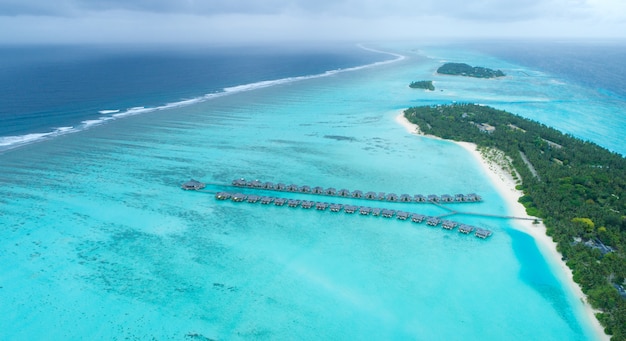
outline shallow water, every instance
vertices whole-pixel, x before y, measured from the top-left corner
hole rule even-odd
[[[451,231],[390,219],[217,201],[208,193],[180,191],[179,184],[192,177],[208,183],[211,191],[221,190],[235,178],[410,194],[479,193],[484,199],[483,203],[455,204],[454,209],[504,215],[506,208],[476,161],[462,149],[452,143],[410,135],[393,120],[402,107],[450,100],[506,103],[540,97],[515,77],[499,80],[479,80],[432,76],[445,50],[437,50],[435,60],[401,49],[409,58],[392,64],[239,93],[188,106],[129,117],[91,129],[0,154],[1,193],[0,268],[0,328],[7,339],[40,338],[131,338],[182,339],[202,336],[214,339],[495,339],[592,340],[590,322],[585,320],[580,301],[566,287],[552,260],[545,259],[530,236],[514,229],[511,220],[458,215],[452,219],[492,230],[495,234],[486,241]],[[512,67],[505,62],[474,54],[462,54],[464,61],[500,68]],[[432,205],[382,204],[430,215],[444,214],[443,210]],[[410,81],[434,78],[439,92],[424,92],[406,87]],[[539,76],[539,83],[549,105],[559,93]],[[459,58],[458,52],[448,50],[449,58]]]

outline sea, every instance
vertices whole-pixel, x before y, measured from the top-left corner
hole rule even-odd
[[[394,119],[409,106],[468,102],[494,106],[540,122],[625,156],[626,104],[626,46],[620,42],[417,42],[232,46],[55,45],[51,46],[0,46],[0,340],[48,339],[165,340],[352,340],[356,339],[419,340],[595,340],[598,336],[565,271],[514,220],[486,216],[511,214],[477,161],[455,143],[410,134]],[[233,191],[386,208],[450,219],[494,232],[488,239],[392,218],[215,200],[215,192]],[[450,211],[432,204],[378,202],[230,187],[232,180],[237,179],[402,194],[479,193],[482,202],[449,204],[449,210],[476,213],[446,216]],[[448,60],[504,70],[506,78],[479,79],[437,75],[436,68]],[[410,89],[409,82],[433,79],[436,91]],[[192,178],[207,184],[203,191],[185,191],[179,186]]]

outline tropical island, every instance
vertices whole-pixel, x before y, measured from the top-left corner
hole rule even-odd
[[[428,80],[424,80],[420,81],[414,81],[409,84],[410,89],[411,88],[422,89],[433,91],[435,90],[435,88],[432,81]]]
[[[529,214],[542,220],[546,228],[546,234],[552,238],[567,265],[572,271],[574,281],[580,286],[591,306],[600,311],[596,317],[613,340],[626,340],[626,220],[626,158],[590,142],[580,140],[539,123],[510,113],[485,106],[470,104],[445,105],[414,107],[404,111],[405,119],[419,127],[421,133],[457,141],[471,142],[484,150],[501,151],[512,166],[512,175],[518,182],[517,190],[523,190],[523,195],[519,200]]]
[[[450,75],[455,75],[471,77],[480,78],[491,78],[502,77],[506,75],[500,70],[494,70],[489,68],[481,67],[473,67],[467,64],[463,63],[446,63],[437,69],[437,73],[441,74]]]

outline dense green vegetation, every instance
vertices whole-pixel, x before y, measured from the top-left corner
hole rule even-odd
[[[426,89],[427,90],[433,91],[436,89],[435,88],[432,81],[429,81],[424,80],[420,81],[415,81],[410,83],[409,87],[412,88]]]
[[[423,133],[454,140],[473,142],[480,146],[501,149],[510,159],[524,181],[519,187],[525,194],[519,199],[529,214],[542,218],[547,228],[547,232],[553,239],[567,264],[573,270],[574,278],[588,297],[589,304],[602,312],[596,315],[608,334],[612,334],[612,340],[626,340],[626,300],[618,291],[619,286],[626,286],[626,159],[595,144],[577,139],[541,124],[507,112],[484,106],[467,104],[419,107],[407,109],[404,114],[408,120],[418,125]]]
[[[506,75],[500,70],[495,70],[483,67],[473,67],[467,64],[463,63],[446,63],[437,69],[437,73],[442,74],[453,75],[457,75],[480,78],[491,78],[502,77]]]

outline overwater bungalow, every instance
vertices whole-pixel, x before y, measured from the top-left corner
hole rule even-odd
[[[237,193],[232,195],[231,200],[235,202],[240,202],[244,201],[247,197],[245,194],[239,193]]]
[[[203,183],[199,181],[192,179],[186,182],[181,185],[181,188],[185,190],[199,190],[205,188],[206,185]]]
[[[478,228],[476,228],[475,235],[477,237],[484,239],[490,236],[491,236],[492,232],[489,230]]]
[[[459,202],[463,202],[467,199],[465,199],[465,195],[463,194],[456,194],[455,197],[455,201]]]
[[[296,207],[301,204],[300,203],[301,201],[297,199],[288,199],[287,202],[288,206],[291,207]]]
[[[277,183],[274,188],[276,190],[281,191],[285,191],[287,186],[283,183]]]
[[[389,201],[393,202],[398,201],[398,197],[397,195],[393,193],[389,193],[388,195],[387,193],[386,200]]]
[[[266,196],[262,196],[260,200],[261,204],[269,204],[274,201],[274,198],[272,197]]]
[[[431,226],[437,226],[442,221],[439,218],[435,217],[428,217],[426,223]]]
[[[259,201],[260,200],[260,196],[254,195],[248,195],[247,198],[247,202],[251,203],[255,203]]]
[[[397,219],[401,220],[405,220],[409,217],[409,213],[407,212],[401,211],[397,211],[396,214]]]
[[[311,190],[310,186],[304,185],[299,188],[299,190],[300,192],[305,193],[310,193],[311,191]]]
[[[453,196],[447,194],[443,194],[445,195],[442,195],[440,199],[442,200],[440,201],[447,202],[454,202],[455,200]]]
[[[344,197],[349,197],[351,194],[349,190],[347,189],[342,189],[337,192],[338,197],[339,196]]]
[[[395,213],[395,211],[394,210],[386,209],[382,209],[381,214],[383,217],[388,218],[392,218]]]
[[[442,226],[444,229],[451,230],[455,228],[458,224],[459,223],[449,220],[443,220],[442,222]]]
[[[412,197],[408,194],[401,194],[399,198],[400,201],[403,202],[410,202],[412,201]]]
[[[314,194],[322,194],[324,193],[324,189],[322,187],[316,186],[317,187],[313,187],[311,191]]]
[[[373,208],[363,206],[359,208],[359,213],[362,215],[369,215],[371,213],[372,209]]]
[[[375,192],[370,192],[372,191],[365,193],[364,197],[367,199],[372,200],[376,199],[377,196]]]
[[[315,204],[315,202],[306,200],[305,200],[301,202],[301,207],[305,209],[309,209],[313,207]]]
[[[386,198],[386,194],[383,192],[379,192],[377,195],[377,200],[385,200]]]
[[[233,180],[232,183],[233,186],[242,187],[248,186],[247,185],[247,183],[245,179],[244,178],[240,178],[240,179]]]
[[[344,206],[344,212],[351,214],[355,213],[358,208],[359,207],[351,205],[348,205]]]
[[[343,207],[343,205],[339,204],[330,204],[330,206],[329,206],[331,211],[334,212],[339,212]]]
[[[414,201],[417,202],[426,202],[427,200],[427,199],[424,195],[418,194],[416,195],[414,195]]]
[[[261,188],[263,187],[263,183],[261,181],[257,180],[253,180],[253,181],[248,182],[247,186],[249,187],[256,188]]]
[[[218,192],[215,197],[219,200],[226,200],[231,198],[233,196],[230,193],[226,192]]]
[[[374,216],[380,216],[381,212],[381,209],[379,208],[372,208],[371,210],[371,214]]]
[[[359,190],[356,190],[352,192],[351,195],[354,198],[362,198],[363,196],[363,192]]]
[[[427,196],[428,200],[428,201],[433,202],[439,202],[440,200],[440,198],[436,195],[432,194]]]
[[[299,186],[295,184],[291,184],[286,187],[286,190],[290,192],[295,192],[299,191]]]
[[[337,190],[336,189],[331,187],[332,188],[327,188],[324,192],[324,194],[332,196],[335,196],[337,194]]]
[[[464,224],[461,224],[459,227],[459,232],[461,233],[468,234],[472,232],[475,228],[472,226]]]
[[[326,210],[329,205],[328,203],[322,202],[317,202],[315,205],[316,209],[319,210]]]
[[[411,220],[416,223],[421,223],[425,218],[425,216],[423,215],[414,213],[414,214],[411,215]]]
[[[277,206],[282,206],[286,203],[287,199],[283,198],[275,198],[274,200],[274,204]]]
[[[478,195],[474,193],[471,193],[466,196],[466,200],[469,201],[475,202],[480,201],[483,199]]]
[[[275,186],[273,182],[265,182],[262,187],[263,189],[272,190],[273,190]]]

